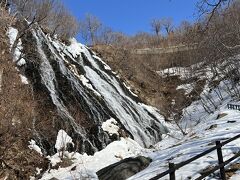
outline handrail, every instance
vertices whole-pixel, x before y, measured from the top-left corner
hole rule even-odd
[[[223,159],[222,154],[221,147],[239,138],[240,138],[240,134],[237,135],[227,140],[220,143],[220,141],[216,141],[216,145],[213,147],[191,158],[187,160],[177,164],[171,163],[169,163],[169,168],[168,170],[163,172],[152,178],[149,180],[156,180],[167,175],[168,173],[170,176],[170,180],[175,180],[175,171],[184,166],[198,159],[215,150],[217,150],[218,156],[219,165],[214,167],[214,168],[209,171],[205,173],[196,179],[198,180],[202,179],[207,176],[219,169],[220,169],[221,177],[223,180],[225,179],[225,175],[224,166],[226,165],[235,159],[240,156],[240,152],[236,154],[231,158],[224,162]]]
[[[221,164],[216,166],[210,170],[206,172],[202,175],[195,180],[200,180],[206,177],[212,173],[228,164],[232,161],[239,157],[240,157],[240,152],[237,153],[232,157],[227,160]]]

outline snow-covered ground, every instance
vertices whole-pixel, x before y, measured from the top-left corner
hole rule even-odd
[[[231,180],[239,180],[240,178],[240,170],[236,172],[237,173],[233,175],[230,179]]]
[[[195,77],[204,78],[204,79],[208,77],[209,78],[213,77],[213,74],[211,72],[211,68],[207,66],[202,63],[196,63],[198,64],[194,64],[188,67],[173,67],[165,69],[164,69],[157,71],[158,74],[163,77],[174,76],[180,76],[178,77],[182,80],[185,80],[189,78]],[[204,67],[206,68],[203,68]]]
[[[129,179],[148,179],[168,169],[168,162],[179,163],[188,159],[214,146],[216,140],[224,140],[232,137],[240,133],[240,111],[227,109],[227,103],[239,104],[231,96],[228,90],[232,89],[230,81],[224,80],[214,89],[210,90],[207,82],[201,94],[201,100],[195,101],[188,107],[183,110],[183,116],[180,122],[181,127],[187,132],[186,137],[178,133],[180,132],[173,129],[170,136],[165,138],[160,142],[155,145],[155,150],[150,153],[144,153],[142,154],[149,157],[154,160],[146,169],[132,177]],[[190,178],[194,179],[200,176],[201,171],[217,163],[217,152],[213,150],[213,152],[183,167],[176,171],[176,175],[177,179],[186,179]],[[239,139],[224,146],[223,151],[224,160],[226,160],[233,156],[235,152],[240,152]],[[205,111],[204,106],[213,112],[210,114]],[[170,177],[166,176],[161,179],[167,179]],[[208,177],[208,179],[214,179],[214,177]]]
[[[181,124],[187,135],[183,136],[174,124],[166,124],[171,132],[163,136],[163,140],[158,143],[151,149],[142,148],[137,142],[129,138],[123,138],[110,144],[103,150],[94,154],[92,157],[85,154],[71,153],[65,152],[65,157],[72,160],[72,165],[68,167],[62,168],[55,170],[53,169],[45,173],[42,179],[46,180],[54,177],[61,180],[70,179],[81,179],[86,178],[93,179],[97,179],[96,172],[102,168],[128,157],[141,155],[149,157],[154,161],[144,170],[129,178],[132,180],[146,180],[168,169],[168,163],[171,162],[178,163],[186,160],[214,146],[216,140],[224,140],[232,137],[240,133],[240,111],[227,109],[226,105],[233,100],[226,91],[225,86],[227,82],[223,83],[220,83],[219,88],[223,96],[223,100],[218,99],[215,91],[213,90],[207,95],[215,99],[216,108],[212,114],[208,114],[204,109],[200,100],[194,102],[183,111],[185,111]],[[217,164],[217,152],[213,151],[205,156],[183,167],[176,171],[176,175],[177,179],[197,178],[200,174],[201,170],[203,170]],[[222,147],[224,160],[226,160],[233,156],[235,153],[240,151],[240,138]],[[60,162],[59,154],[56,154],[49,158],[55,166],[56,162]],[[240,175],[240,171],[235,173],[237,174],[232,177],[233,180],[239,179]],[[217,179],[217,176],[212,176],[207,179]],[[107,130],[110,131],[111,127],[107,123]],[[185,127],[185,123],[192,124]],[[168,179],[167,175],[162,179]],[[233,162],[240,161],[238,159]]]
[[[175,89],[178,90],[183,89],[185,91],[185,95],[187,95],[191,93],[194,88],[194,84],[192,83],[190,84],[184,84],[180,85]]]
[[[153,161],[147,168],[128,179],[142,180],[148,179],[168,169],[168,162],[179,163],[204,151],[213,146],[216,140],[224,140],[232,137],[240,133],[240,111],[226,109],[226,104],[232,101],[231,94],[227,90],[232,88],[227,81],[222,81],[218,88],[211,90],[206,80],[206,84],[201,95],[201,100],[195,101],[188,107],[183,110],[183,116],[181,120],[180,125],[188,135],[182,135],[176,124],[167,124],[157,110],[147,105],[129,100],[130,104],[134,104],[134,111],[138,110],[141,115],[138,122],[141,126],[137,127],[133,117],[128,117],[125,109],[119,98],[129,99],[119,84],[118,79],[113,78],[100,68],[96,61],[102,62],[106,71],[112,70],[96,56],[92,56],[86,47],[73,41],[67,50],[63,47],[66,54],[70,54],[75,58],[83,52],[95,68],[99,70],[111,83],[110,85],[88,66],[84,67],[87,74],[79,75],[74,66],[70,66],[70,71],[66,71],[72,75],[72,73],[79,78],[83,85],[95,92],[104,97],[109,106],[121,118],[125,126],[131,126],[136,135],[135,141],[129,138],[122,138],[118,141],[114,141],[101,151],[97,152],[92,156],[75,152],[70,153],[66,151],[67,143],[73,144],[72,140],[64,130],[59,131],[55,146],[58,151],[55,155],[48,157],[51,162],[53,167],[59,164],[59,168],[53,168],[43,174],[42,180],[54,178],[61,180],[80,179],[97,179],[96,172],[104,167],[128,157],[142,155],[151,158]],[[203,157],[176,171],[176,175],[177,179],[197,178],[200,174],[200,171],[217,163],[217,154],[215,151]],[[193,67],[188,68],[172,68],[158,72],[161,76],[179,76],[183,81],[190,77],[197,76],[201,79],[214,80],[214,76],[212,72],[208,67],[204,70],[201,69],[193,74]],[[153,121],[147,121],[151,118],[150,114],[160,121],[156,126],[161,128],[167,127],[170,132],[163,136],[163,140],[154,145],[152,149],[146,149],[140,146],[136,141],[144,143],[150,144],[152,136],[146,136],[146,132],[141,129],[149,126]],[[39,51],[44,59],[41,67],[43,71],[42,76],[43,80],[51,93],[57,107],[65,112],[65,108],[58,99],[55,93],[55,85],[50,83],[54,80],[48,78],[44,73],[54,74],[47,59],[46,58],[41,46],[41,42],[36,35]],[[223,147],[223,154],[225,160],[240,150],[239,144],[240,139],[230,143]],[[118,134],[117,122],[112,118],[103,123],[102,129],[110,134]],[[20,63],[18,66],[24,65],[24,61],[18,61],[21,57],[20,51],[22,47],[20,40],[15,53],[15,61]],[[192,90],[192,84],[184,84],[177,87],[177,89],[184,89],[187,96]],[[12,45],[17,35],[17,31],[13,29],[9,29],[9,34],[11,45]],[[30,143],[29,148],[37,151],[41,154],[40,149],[33,140]],[[51,41],[56,49],[61,48],[61,44]],[[66,70],[62,59],[60,59],[64,70]],[[214,113],[208,114],[205,110],[207,109]],[[64,166],[64,161],[68,161],[67,166]],[[23,76],[23,82],[28,82]],[[240,176],[238,172],[235,179]],[[221,114],[222,118],[216,118]],[[71,59],[76,63],[80,63]],[[110,96],[110,92],[114,95]],[[66,118],[68,114],[66,110]],[[167,175],[164,179],[168,179]],[[213,177],[208,178],[213,180]],[[125,85],[128,90],[129,88]]]
[[[167,170],[169,162],[179,163],[204,151],[214,146],[214,142],[217,140],[225,140],[226,138],[230,138],[240,133],[240,112],[235,110],[228,110],[223,106],[215,114],[211,115],[207,122],[200,123],[192,129],[187,136],[183,137],[179,140],[170,136],[166,137],[162,141],[155,145],[155,149],[145,149],[129,138],[123,138],[119,141],[115,141],[109,145],[103,150],[94,154],[94,156],[89,156],[85,154],[82,155],[77,153],[69,153],[65,152],[66,157],[72,160],[73,164],[71,166],[64,168],[60,168],[57,170],[50,170],[49,172],[45,173],[42,179],[50,179],[54,177],[62,180],[69,179],[73,179],[87,177],[90,179],[97,179],[95,172],[106,166],[128,157],[142,155],[149,157],[153,160],[149,167],[129,179],[148,179],[166,170]],[[203,157],[176,171],[176,175],[177,179],[187,179],[188,177],[195,178],[200,175],[200,171],[212,165],[217,163],[217,154],[215,150],[213,152]],[[224,160],[228,159],[240,150],[240,138],[224,146],[223,149]],[[55,155],[48,158],[55,164],[61,161],[57,153]],[[217,120],[216,118],[218,114],[225,114],[227,115]],[[231,179],[239,177],[237,175]],[[76,167],[74,170],[70,170],[74,167]],[[167,175],[164,179],[168,179]],[[213,179],[213,177],[209,177],[209,179]]]
[[[53,169],[48,172],[46,172],[42,178],[42,180],[48,180],[54,177],[60,180],[81,179],[87,178],[90,179],[98,179],[95,173],[97,171],[104,167],[121,160],[121,159],[133,156],[139,155],[143,152],[150,151],[145,149],[144,149],[137,143],[133,140],[129,138],[121,138],[121,140],[114,142],[110,144],[103,150],[96,153],[92,156],[88,156],[87,154],[81,154],[73,152],[71,153],[65,152],[63,157],[72,160],[72,165],[68,167],[64,168],[60,168],[56,170]],[[61,162],[61,160],[58,153],[53,156],[49,158],[54,166],[59,162]],[[71,170],[74,166],[76,170]]]
[[[210,148],[216,144],[213,143],[217,140],[224,140],[232,137],[240,133],[240,112],[232,110],[227,110],[224,108],[220,108],[222,109],[214,114],[216,117],[219,113],[222,114],[227,114],[226,116],[219,119],[213,118],[213,115],[206,123],[200,123],[192,129],[187,136],[180,140],[171,140],[172,147],[169,147],[165,149],[164,145],[169,143],[169,139],[167,138],[160,142],[156,147],[157,151],[149,153],[143,154],[153,159],[153,161],[150,166],[141,172],[130,178],[131,179],[148,179],[168,169],[168,163],[170,162],[179,163],[188,159]],[[176,175],[177,179],[183,179],[192,178],[194,179],[200,176],[200,171],[205,169],[212,165],[217,164],[217,154],[215,150],[213,152],[183,167],[176,171]],[[240,139],[239,139],[226,145],[222,148],[223,152],[224,160],[226,160],[234,155],[234,154],[240,150],[239,142],[240,144]],[[162,179],[168,179],[168,175],[166,177]],[[209,177],[209,179],[214,179],[213,177]]]

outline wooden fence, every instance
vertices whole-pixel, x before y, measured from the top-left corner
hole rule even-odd
[[[225,161],[223,161],[222,151],[221,147],[225,145],[239,138],[240,138],[240,134],[223,142],[217,141],[216,140],[216,145],[213,147],[191,158],[187,160],[177,164],[171,163],[169,163],[169,169],[166,171],[150,179],[153,180],[157,180],[167,175],[169,175],[169,179],[171,180],[175,180],[176,179],[175,175],[175,171],[188,164],[198,159],[215,150],[217,151],[218,161],[218,165],[215,166],[209,170],[202,173],[200,177],[196,178],[196,180],[200,180],[208,176],[214,172],[218,170],[220,170],[220,176],[222,180],[226,180],[225,172],[225,168],[224,167],[232,161],[239,157],[240,157],[240,152],[237,153],[232,157]]]

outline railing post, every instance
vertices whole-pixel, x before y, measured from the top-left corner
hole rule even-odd
[[[220,146],[220,141],[216,141],[216,146],[219,146],[217,149],[218,161],[219,165],[222,165],[220,164],[224,163],[222,153],[221,146]],[[220,172],[221,178],[222,180],[226,180],[225,171],[224,166],[220,168]]]
[[[173,163],[169,163],[169,167],[170,171],[172,168],[174,171],[169,174],[170,176],[170,180],[175,180],[176,179],[175,176],[175,170],[174,167],[175,169],[175,164]]]

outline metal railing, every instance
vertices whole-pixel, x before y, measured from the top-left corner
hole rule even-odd
[[[224,167],[232,161],[239,157],[240,157],[240,152],[237,153],[232,157],[225,161],[223,161],[222,150],[222,146],[223,146],[239,138],[240,138],[240,134],[223,142],[217,141],[216,140],[216,145],[213,147],[191,158],[187,160],[177,164],[171,163],[169,163],[169,169],[154,177],[149,180],[157,180],[167,175],[169,175],[169,179],[171,180],[175,180],[176,179],[175,175],[175,171],[188,164],[198,159],[215,150],[217,150],[218,161],[218,165],[215,166],[209,170],[201,174],[202,175],[195,179],[198,180],[200,180],[208,176],[214,172],[218,170],[220,170],[220,176],[222,180],[226,180],[225,169]]]
[[[236,110],[240,110],[240,105],[231,104],[227,104],[227,108],[230,109]]]

